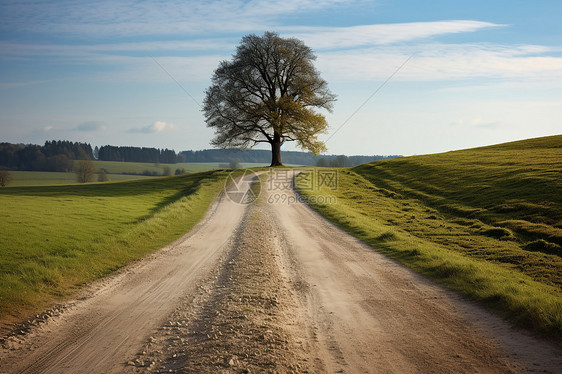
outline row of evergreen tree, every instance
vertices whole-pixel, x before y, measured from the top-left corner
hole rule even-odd
[[[107,145],[95,150],[95,158],[99,160],[106,161],[138,162],[155,163],[162,163],[173,164],[177,162],[177,155],[175,151],[167,149],[161,149],[141,147],[121,146],[111,146]]]
[[[64,172],[71,171],[73,167],[73,161],[78,160],[93,159],[93,152],[91,146],[86,143],[63,141],[47,141],[44,146],[4,143],[0,143],[0,167],[16,170],[41,171],[51,171]]]
[[[177,155],[174,150],[152,148],[104,146],[92,148],[90,144],[77,142],[63,141],[47,141],[44,145],[0,143],[0,167],[13,170],[67,172],[72,171],[75,160],[91,160],[160,163],[168,163],[173,164],[177,162]]]

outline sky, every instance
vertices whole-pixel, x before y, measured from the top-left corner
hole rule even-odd
[[[72,140],[98,145],[121,145],[190,150],[209,149],[214,130],[207,127],[200,107],[214,70],[222,60],[230,60],[243,35],[276,31],[283,37],[296,37],[312,48],[317,57],[315,65],[337,98],[332,113],[324,112],[330,127],[328,133],[319,137],[326,142],[329,154],[366,155],[409,155],[435,153],[562,133],[562,0],[427,0],[292,0],[280,1],[264,0],[182,1],[100,0],[96,1],[0,0],[0,142],[43,144],[46,140]],[[294,143],[285,143],[283,150],[296,150]]]

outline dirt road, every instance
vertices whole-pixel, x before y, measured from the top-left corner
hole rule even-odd
[[[327,222],[305,205],[295,202],[293,191],[262,188],[262,199],[252,204],[235,204],[224,196],[212,208],[206,219],[188,235],[146,259],[101,282],[93,285],[76,300],[61,308],[61,312],[22,335],[15,335],[4,340],[0,354],[0,373],[114,373],[129,372],[241,373],[270,372],[350,373],[459,373],[562,372],[562,355],[560,349],[515,328],[450,292],[446,291],[379,254]],[[287,199],[276,199],[276,204],[267,203],[268,194],[285,194]]]

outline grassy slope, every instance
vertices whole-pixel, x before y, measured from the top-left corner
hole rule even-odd
[[[443,154],[413,157],[375,164],[362,165],[353,170],[380,186],[402,194],[420,199],[442,212],[470,218],[477,218],[492,225],[505,228],[520,234],[520,239],[543,239],[558,245],[562,244],[562,136],[547,137]]]
[[[315,205],[319,211],[348,231],[369,243],[376,249],[460,292],[483,302],[501,314],[520,324],[532,327],[558,339],[562,338],[562,262],[558,244],[560,239],[562,204],[562,135],[475,149],[433,155],[410,157],[367,164],[339,172],[339,185],[336,191],[302,191],[307,194],[334,194],[337,198],[337,204]]]
[[[19,187],[0,189],[0,204],[2,211],[0,246],[0,321],[4,325],[43,308],[59,298],[72,292],[77,286],[106,274],[166,244],[184,234],[201,219],[212,200],[221,189],[227,172],[215,171],[173,177],[112,183],[43,187]]]

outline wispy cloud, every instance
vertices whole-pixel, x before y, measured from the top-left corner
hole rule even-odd
[[[86,122],[80,123],[74,130],[78,131],[87,132],[95,132],[102,131],[106,129],[106,127],[103,123],[94,121],[88,121]]]
[[[449,21],[420,22],[385,24],[364,25],[358,26],[346,27],[319,28],[315,27],[301,28],[302,32],[297,32],[295,36],[305,41],[305,43],[315,49],[338,49],[365,46],[380,45],[417,40],[434,36],[458,33],[473,32],[489,28],[502,27],[506,25],[497,24],[472,20],[451,20]]]
[[[279,28],[284,36],[297,37],[316,50],[330,49],[332,50],[383,45],[401,42],[413,41],[434,36],[478,31],[484,29],[505,26],[493,23],[470,20],[453,20],[449,21],[421,22],[365,25],[349,27],[306,27],[292,26]],[[0,42],[0,48],[3,52],[2,59],[15,58],[23,58],[33,56],[45,56],[82,59],[89,59],[93,57],[104,55],[127,55],[131,52],[143,52],[151,54],[160,53],[170,56],[183,56],[208,51],[233,51],[239,41],[239,37],[198,37],[193,35],[185,40],[160,40],[156,42],[109,42],[81,44],[29,44],[9,42]]]
[[[548,47],[532,45],[513,46],[493,44],[446,44],[432,43],[403,46],[393,46],[357,49],[350,51],[334,51],[319,53],[318,64],[320,70],[332,79],[373,80],[383,79],[413,53],[414,57],[404,69],[396,76],[394,80],[412,81],[461,80],[474,78],[511,79],[526,79],[562,82],[562,57],[557,57]]]
[[[393,79],[415,81],[458,80],[482,77],[558,82],[562,81],[562,57],[547,47],[535,45],[518,46],[494,44],[439,44],[438,37],[500,28],[506,25],[476,20],[444,20],[438,21],[363,25],[348,27],[309,27],[289,25],[283,22],[283,17],[321,10],[364,5],[364,0],[287,0],[283,2],[264,0],[212,0],[207,2],[174,0],[165,2],[124,0],[120,1],[103,0],[93,3],[83,0],[52,3],[32,0],[0,1],[0,30],[42,33],[51,37],[44,39],[58,42],[29,44],[16,40],[0,42],[0,61],[47,61],[58,68],[47,76],[37,76],[21,82],[0,82],[0,90],[45,82],[40,78],[129,82],[169,82],[170,78],[150,59],[153,54],[180,83],[208,81],[220,60],[229,58],[243,33],[253,32],[260,33],[266,29],[279,30],[285,36],[297,36],[319,53],[317,66],[327,79],[348,80],[383,80],[413,52],[416,57]],[[82,77],[73,70],[74,65],[87,72]],[[147,128],[137,128],[136,132],[147,132]],[[62,35],[71,39],[57,38]]]
[[[129,133],[140,133],[145,134],[160,133],[169,131],[174,130],[178,127],[172,123],[168,123],[161,121],[157,121],[150,125],[145,127],[137,128],[132,128],[126,131]]]
[[[2,52],[0,59],[4,60],[34,57],[34,56],[67,57],[81,58],[85,60],[93,57],[107,55],[128,55],[131,53],[146,52],[145,53],[183,56],[195,53],[214,51],[233,51],[239,40],[231,40],[220,38],[213,39],[203,38],[190,40],[181,41],[171,40],[166,40],[155,42],[100,43],[98,44],[56,44],[51,43],[47,44],[6,42],[0,41],[0,49]]]
[[[1,82],[0,85],[0,89],[10,89],[20,87],[32,86],[50,82],[50,80],[39,80],[37,81],[30,81],[10,82]]]
[[[361,2],[360,0],[289,0],[281,2],[273,2],[269,0],[212,0],[203,2],[196,0],[146,1],[124,0],[120,1],[104,0],[93,2],[82,0],[57,2],[57,3],[27,0],[0,2],[0,23],[0,29],[80,35],[123,36],[189,34],[218,33],[227,31],[232,32],[243,32],[276,27],[279,17],[320,9],[324,9]]]

